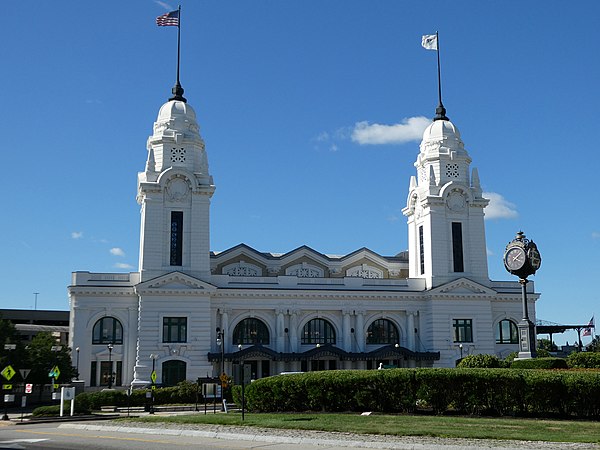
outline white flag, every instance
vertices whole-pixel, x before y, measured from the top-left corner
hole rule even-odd
[[[425,49],[434,50],[438,50],[438,48],[437,35],[433,34],[435,35],[424,35],[422,38],[422,45]]]

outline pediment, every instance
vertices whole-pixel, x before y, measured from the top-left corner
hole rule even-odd
[[[211,284],[186,274],[179,272],[172,272],[141,283],[136,286],[136,291],[139,293],[154,293],[159,294],[162,292],[167,293],[179,292],[188,294],[191,292],[205,291],[207,293],[216,290],[216,287]]]
[[[441,294],[448,295],[496,295],[495,291],[485,286],[466,278],[459,278],[461,279],[454,280],[441,286],[436,287],[430,291],[431,295]]]

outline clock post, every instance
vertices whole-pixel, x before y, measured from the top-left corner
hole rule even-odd
[[[527,297],[527,276],[535,274],[541,265],[541,257],[536,244],[532,241],[527,239],[522,231],[519,231],[513,241],[509,242],[505,249],[504,258],[504,263],[506,270],[510,273],[519,277],[519,283],[521,284],[522,296],[523,317],[517,326],[519,334],[519,359],[528,359],[536,356],[536,345],[535,324],[529,319]]]

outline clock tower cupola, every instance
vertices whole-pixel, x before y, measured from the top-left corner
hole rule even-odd
[[[173,271],[180,271],[205,280],[210,276],[209,221],[210,200],[215,189],[209,170],[204,141],[200,135],[195,111],[181,95],[172,98],[161,107],[153,127],[153,134],[148,138],[147,147],[148,152],[145,171],[138,174],[138,191],[137,200],[141,207],[141,223],[139,268],[142,281]]]
[[[485,285],[489,285],[484,220],[484,209],[489,201],[483,197],[477,169],[470,169],[471,158],[465,148],[459,130],[446,116],[444,108],[443,114],[437,110],[435,120],[425,129],[415,165],[417,175],[411,177],[407,206],[402,210],[408,221],[409,263],[409,278],[425,278],[426,287],[431,288],[463,276]]]

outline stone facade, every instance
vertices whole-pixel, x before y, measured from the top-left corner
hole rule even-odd
[[[519,349],[516,325],[521,318],[521,293],[519,283],[489,281],[483,216],[488,201],[482,197],[479,178],[455,126],[448,120],[435,120],[425,131],[415,166],[418,174],[410,179],[407,205],[403,211],[407,217],[409,250],[394,256],[381,256],[365,247],[347,255],[327,255],[304,246],[283,254],[265,253],[242,244],[219,253],[209,251],[209,205],[215,189],[194,110],[185,101],[171,100],[162,106],[148,142],[148,155],[144,172],[138,174],[138,201],[141,206],[140,254],[139,271],[127,274],[74,273],[69,291],[71,311],[70,346],[81,348],[79,370],[88,387],[105,386],[111,372],[116,386],[148,384],[154,367],[158,383],[169,385],[185,379],[232,373],[234,364],[250,363],[254,378],[290,371],[341,369],[374,369],[381,365],[403,367],[452,367],[460,357],[475,353],[490,353],[502,356]],[[539,296],[529,282],[529,315],[535,321],[535,302]]]

